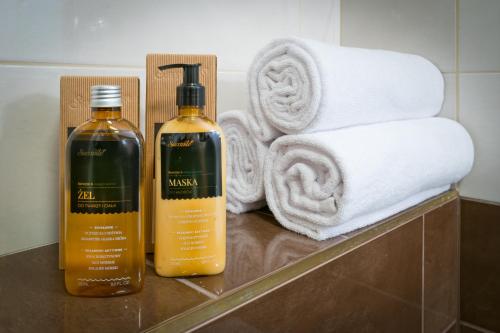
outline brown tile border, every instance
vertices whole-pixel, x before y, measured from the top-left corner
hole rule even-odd
[[[423,228],[423,276],[422,280],[423,302],[422,318],[424,331],[429,332],[448,332],[459,316],[458,302],[459,280],[459,200],[456,199],[424,215]]]
[[[258,212],[252,212],[240,215],[228,214],[227,219],[227,258],[225,271],[219,275],[184,278],[183,282],[205,290],[216,297],[222,297],[226,294],[251,283],[259,278],[273,274],[283,267],[292,265],[315,253],[319,252],[337,243],[343,242],[347,238],[342,236],[319,242],[286,229],[279,225],[272,216]]]
[[[500,319],[498,313],[500,306],[500,283],[497,278],[500,273],[500,204],[478,199],[461,198],[461,250],[460,305],[461,317],[466,323],[494,331],[500,331]]]
[[[373,240],[307,274],[268,293],[228,314],[201,327],[197,332],[350,332],[408,332],[421,333],[421,299],[422,241],[421,236],[423,225],[421,216],[384,235]]]
[[[184,313],[169,319],[147,330],[147,332],[173,332],[193,330],[239,308],[248,303],[267,294],[276,289],[301,277],[329,263],[339,257],[399,227],[408,223],[430,211],[458,198],[457,191],[450,191],[428,200],[404,212],[384,220],[355,234],[348,239],[309,256],[294,265],[286,266],[273,273],[255,280],[251,283],[235,289],[216,300],[212,300],[196,307]]]
[[[464,196],[460,196],[461,201],[467,201],[482,204],[500,207],[500,202],[496,202],[482,199],[468,197]]]
[[[117,311],[124,301],[142,307],[143,313],[139,316],[140,330],[160,332],[184,331],[194,329],[241,308],[245,305],[286,286],[302,277],[308,277],[339,258],[377,240],[393,231],[402,229],[416,219],[420,219],[423,215],[457,199],[459,195],[454,191],[449,191],[410,209],[351,235],[340,242],[323,242],[309,252],[300,252],[300,258],[280,263],[247,282],[243,281],[219,296],[209,297],[204,293],[200,293],[201,287],[194,288],[190,285],[177,280],[160,278],[148,267],[147,281],[144,291],[138,294],[105,300],[89,300],[68,297],[63,288],[63,273],[57,269],[57,244],[0,258],[0,266],[14,274],[0,275],[1,285],[10,286],[0,290],[5,298],[15,300],[6,303],[0,316],[4,322],[0,326],[22,328],[23,323],[30,326],[26,330],[34,330],[41,323],[51,323],[55,325],[94,327],[95,323],[101,317],[95,313]],[[108,331],[125,330],[135,325],[135,319],[122,314],[118,322],[114,322],[114,316],[108,324]],[[65,313],[68,317],[64,323],[51,318],[62,318],[60,304],[66,304],[68,309]],[[19,277],[25,279],[26,288],[17,289]],[[293,234],[273,224],[281,233]],[[88,316],[81,317],[73,314],[88,312]],[[32,276],[38,276],[39,283],[33,283]],[[265,222],[272,222],[271,218],[266,218]],[[43,298],[42,304],[36,300]],[[32,302],[27,309],[25,304]],[[17,265],[18,261],[26,265]],[[31,308],[31,313],[25,312]],[[174,300],[180,298],[179,303]],[[148,266],[152,264],[149,259]]]

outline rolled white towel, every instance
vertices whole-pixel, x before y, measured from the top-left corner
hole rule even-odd
[[[252,110],[257,121],[252,123],[254,131],[262,141],[268,141],[279,136],[280,132],[288,134],[307,133],[346,127],[354,125],[433,116],[439,113],[444,97],[444,82],[442,74],[432,63],[420,56],[388,51],[341,47],[307,39],[289,38],[274,40],[263,48],[254,59],[249,71],[248,80]]]
[[[354,127],[340,130],[298,135],[283,136],[274,141],[266,158],[264,174],[267,203],[278,221],[287,228],[319,240],[328,238],[357,229],[385,218],[449,189],[450,185],[462,179],[471,169],[473,162],[473,144],[466,130],[459,123],[443,118],[428,118],[415,120],[398,121]]]
[[[227,161],[226,176],[227,210],[237,214],[260,208],[266,205],[265,199],[263,177],[263,170],[264,158],[268,150],[268,146],[257,139],[250,129],[250,122],[248,112],[241,110],[232,110],[221,113],[218,118],[218,122],[222,129],[225,135],[227,144]]]

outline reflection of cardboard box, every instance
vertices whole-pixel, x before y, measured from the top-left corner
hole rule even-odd
[[[90,101],[90,88],[94,85],[120,85],[122,93],[122,116],[139,128],[139,77],[133,77],[79,76],[62,76],[60,82],[60,116],[59,139],[59,187],[60,191],[59,206],[59,267],[64,270],[64,182],[65,150],[66,140],[72,130],[87,120],[91,118]]]
[[[206,99],[205,112],[206,116],[215,121],[216,117],[217,62],[216,55],[186,55],[164,54],[149,54],[146,60],[146,79],[147,83],[146,92],[146,125],[145,152],[146,156],[145,169],[145,198],[146,206],[150,209],[146,209],[145,230],[146,252],[153,252],[154,199],[155,197],[154,188],[154,146],[156,134],[163,123],[177,116],[176,95],[176,87],[182,83],[183,72],[181,68],[164,71],[157,70],[160,65],[179,63],[185,63],[190,64],[201,63],[200,72],[200,82],[205,88]]]

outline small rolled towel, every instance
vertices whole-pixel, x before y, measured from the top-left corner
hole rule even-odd
[[[268,146],[257,139],[251,131],[249,123],[250,123],[248,112],[241,110],[233,110],[220,113],[218,119],[219,124],[223,130],[227,144],[227,169],[226,174],[227,204],[227,210],[237,214],[263,207],[266,205],[265,199],[263,177],[263,170],[264,158],[268,150]]]
[[[466,130],[459,123],[443,118],[428,118],[415,120],[397,121],[308,134],[283,136],[273,142],[266,157],[264,178],[267,202],[276,219],[285,227],[318,240],[329,238],[370,224],[392,215],[449,189],[451,184],[460,180],[470,171],[473,163],[473,144]]]
[[[347,127],[355,125],[407,119],[430,117],[439,113],[444,97],[444,82],[442,74],[431,62],[419,56],[388,51],[341,47],[316,41],[296,38],[274,40],[263,48],[255,58],[249,70],[248,79],[250,99],[252,110],[257,121],[252,124],[254,132],[263,141],[268,141],[277,137],[282,133],[290,134],[307,133]]]

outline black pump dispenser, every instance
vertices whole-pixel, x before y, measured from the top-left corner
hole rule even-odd
[[[201,65],[200,63],[196,64],[174,64],[164,65],[157,68],[161,71],[172,68],[183,68],[183,83],[177,87],[176,105],[180,107],[185,106],[204,107],[205,103],[205,87],[199,83],[199,69]]]

